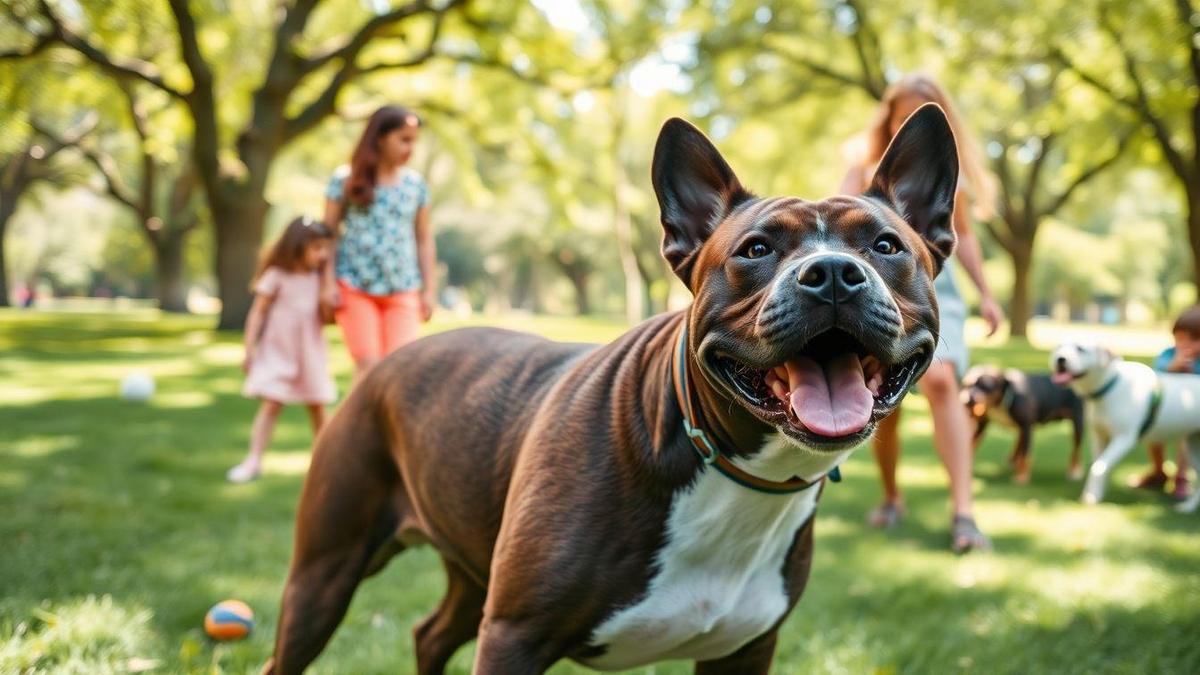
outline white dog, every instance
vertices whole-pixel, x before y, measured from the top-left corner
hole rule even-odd
[[[1157,372],[1143,364],[1124,361],[1104,348],[1089,344],[1067,343],[1056,348],[1049,359],[1054,381],[1073,388],[1087,402],[1087,416],[1092,432],[1091,452],[1093,459],[1081,499],[1085,503],[1093,504],[1101,501],[1111,469],[1140,442],[1169,442],[1187,438],[1190,457],[1194,466],[1200,467],[1200,376]],[[1195,490],[1188,499],[1177,507],[1181,512],[1193,512],[1200,503],[1200,490]]]

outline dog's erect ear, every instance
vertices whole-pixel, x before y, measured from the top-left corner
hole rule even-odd
[[[953,212],[958,180],[959,168],[955,138],[945,114],[937,104],[929,103],[922,106],[909,116],[888,147],[876,170],[866,195],[886,200],[922,236],[934,258],[937,271],[953,251],[955,240],[951,217]]]
[[[749,196],[741,186],[729,165],[701,131],[681,119],[671,118],[662,127],[656,144],[652,166],[652,181],[659,203],[664,234],[662,246],[663,255],[683,282],[691,289],[691,273],[696,253],[713,230],[735,205]]]

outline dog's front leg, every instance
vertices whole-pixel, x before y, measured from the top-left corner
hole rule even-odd
[[[1018,484],[1027,484],[1030,479],[1030,467],[1028,457],[1032,433],[1032,425],[1028,423],[1021,423],[1018,428],[1018,437],[1010,461],[1014,470],[1013,481]]]
[[[720,659],[697,662],[695,668],[696,675],[721,675],[729,673],[734,673],[750,675],[766,675],[769,671],[776,647],[777,629],[771,631],[757,638],[734,653]]]
[[[1090,468],[1081,499],[1085,504],[1095,504],[1102,500],[1107,485],[1108,477],[1117,463],[1136,446],[1137,440],[1136,434],[1121,434],[1115,436],[1108,442],[1100,456],[1095,459]]]
[[[480,626],[473,675],[536,675],[542,673],[561,657],[557,649],[541,632],[516,621],[485,618]]]
[[[977,452],[979,447],[981,444],[985,430],[988,427],[989,419],[986,415],[976,418],[975,417],[976,427],[973,436],[972,451]]]

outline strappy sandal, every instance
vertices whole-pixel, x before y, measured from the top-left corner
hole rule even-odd
[[[986,551],[991,549],[991,541],[979,528],[972,517],[963,515],[955,515],[952,521],[951,534],[951,547],[954,553],[963,554],[972,550]]]
[[[888,501],[881,504],[870,512],[867,519],[869,525],[878,529],[890,529],[895,527],[904,516],[905,510],[901,503]]]
[[[1176,477],[1171,495],[1172,500],[1182,501],[1186,500],[1190,495],[1189,482],[1186,477]]]

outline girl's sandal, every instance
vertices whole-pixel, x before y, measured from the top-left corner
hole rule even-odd
[[[1187,478],[1181,477],[1177,477],[1175,480],[1173,489],[1171,493],[1171,498],[1177,501],[1184,501],[1190,496],[1189,482]]]
[[[904,515],[904,508],[899,502],[885,502],[880,505],[870,512],[867,519],[870,526],[880,529],[890,529],[896,526]]]
[[[261,465],[252,465],[248,462],[243,462],[231,468],[227,473],[226,477],[229,482],[237,484],[248,483],[260,477],[261,473]]]
[[[955,515],[952,521],[951,535],[953,553],[962,554],[972,550],[986,551],[991,549],[991,540],[981,532],[971,516]]]

